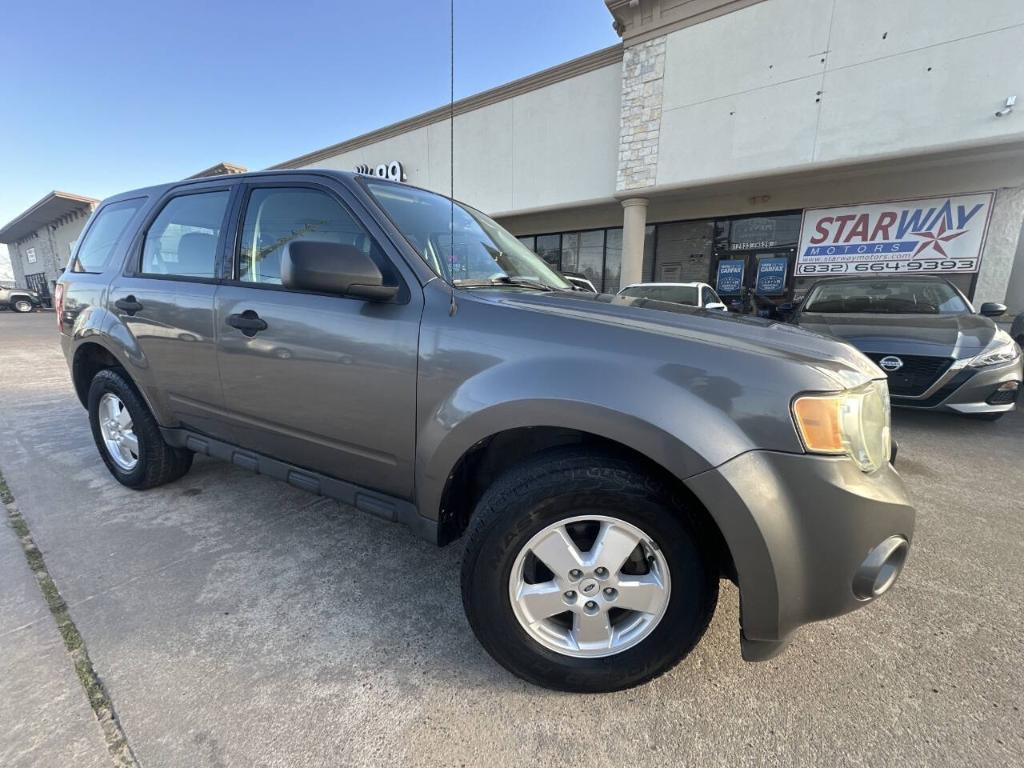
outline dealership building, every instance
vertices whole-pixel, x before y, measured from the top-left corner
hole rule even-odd
[[[558,269],[584,274],[605,292],[638,281],[707,281],[734,298],[752,290],[769,302],[788,301],[821,275],[944,273],[974,300],[1007,302],[1012,311],[1024,311],[1024,101],[1014,109],[1015,96],[1024,93],[1024,3],[1018,0],[605,0],[622,43],[454,103],[454,163],[451,154],[449,105],[278,164],[276,168],[328,168],[380,174],[455,196],[491,214]]]

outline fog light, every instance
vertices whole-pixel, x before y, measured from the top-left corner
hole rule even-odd
[[[909,548],[908,540],[902,536],[895,535],[886,539],[871,550],[856,572],[852,585],[855,596],[861,600],[869,600],[879,597],[892,587],[904,566]]]
[[[987,398],[986,402],[991,405],[1004,405],[1011,404],[1015,402],[1020,389],[1020,382],[1016,381],[1010,381],[1000,384],[992,394]]]

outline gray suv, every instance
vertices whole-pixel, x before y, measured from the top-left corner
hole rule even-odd
[[[492,220],[467,205],[400,183],[330,171],[283,171],[188,181],[129,192],[107,200],[96,210],[56,291],[59,336],[101,457],[119,483],[141,490],[172,481],[187,473],[195,453],[212,456],[402,524],[438,545],[464,539],[461,586],[468,622],[487,651],[511,672],[540,685],[571,691],[608,691],[640,684],[670,669],[697,644],[712,618],[722,577],[739,584],[743,658],[762,661],[777,654],[800,625],[864,607],[892,587],[906,559],[915,517],[891,458],[888,392],[884,374],[852,346],[795,327],[673,304],[645,302],[576,290]]]

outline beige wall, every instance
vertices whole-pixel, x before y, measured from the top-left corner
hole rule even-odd
[[[813,164],[919,152],[945,146],[1024,137],[1024,111],[1004,119],[993,116],[1007,96],[1021,92],[1024,79],[1024,1],[1008,0],[770,0],[668,34],[657,186],[675,186],[737,176],[779,172]]]
[[[487,211],[495,213],[571,205],[594,199],[611,200],[615,190],[620,94],[621,65],[616,63],[455,117],[455,196]],[[363,163],[373,166],[395,160],[402,161],[409,183],[448,194],[450,184],[450,149],[449,120],[443,120],[377,143],[316,162],[310,166],[350,171]]]

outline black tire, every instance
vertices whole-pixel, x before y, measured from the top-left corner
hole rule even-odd
[[[92,381],[87,401],[90,425],[97,448],[111,474],[123,485],[138,490],[147,489],[174,481],[189,472],[194,454],[189,450],[170,446],[164,441],[156,421],[146,404],[124,372],[118,369],[106,369],[99,372]],[[100,426],[98,413],[100,400],[107,393],[112,393],[120,399],[132,417],[132,427],[138,440],[139,454],[137,463],[131,471],[125,471],[112,458],[105,444]]]
[[[467,531],[461,578],[462,596],[467,618],[478,640],[496,661],[517,676],[543,687],[570,692],[609,692],[639,685],[670,670],[696,646],[709,624],[718,599],[718,571],[711,539],[703,522],[669,487],[624,457],[577,448],[544,451],[500,477],[482,496]],[[516,617],[509,596],[509,581],[517,555],[536,533],[555,522],[588,512],[618,518],[638,528],[658,546],[668,565],[672,584],[666,610],[659,623],[639,644],[611,656],[579,658],[551,650],[529,636]]]
[[[30,313],[35,310],[35,306],[31,301],[23,299],[13,298],[10,303],[10,308],[16,313]]]

